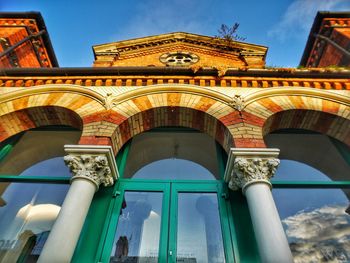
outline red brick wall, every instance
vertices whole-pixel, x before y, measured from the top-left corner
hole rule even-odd
[[[267,120],[264,126],[263,131],[264,135],[272,132],[277,130],[290,128],[295,129],[302,129],[309,130],[321,133],[335,138],[341,141],[350,146],[350,120],[328,113],[324,112],[308,110],[286,110],[273,115],[269,118]]]
[[[16,111],[2,116],[0,116],[0,141],[2,141],[17,133],[24,131],[42,126],[57,125],[65,125],[73,127],[78,129],[82,129],[82,121],[78,115],[72,111],[68,109],[60,107],[50,106],[44,107],[38,107],[28,108],[21,110]]]

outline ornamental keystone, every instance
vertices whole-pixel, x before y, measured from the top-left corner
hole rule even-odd
[[[85,179],[90,181],[95,184],[97,190],[101,184],[106,187],[113,185],[115,181],[119,178],[118,172],[114,158],[114,156],[111,146],[81,145],[65,145],[65,151],[70,154],[66,156],[65,155],[64,160],[66,164],[70,169],[73,175],[71,181],[78,179]]]
[[[270,178],[273,177],[280,162],[276,157],[280,154],[278,149],[254,148],[231,148],[227,165],[225,173],[225,181],[228,182],[229,188],[233,190],[237,190],[241,188],[244,194],[246,188],[251,184],[258,183],[267,183],[271,188]]]

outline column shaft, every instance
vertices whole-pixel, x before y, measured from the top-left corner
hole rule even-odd
[[[281,223],[280,218],[273,199],[269,185],[265,183],[257,183],[249,185],[245,188],[245,192],[256,238],[260,255],[262,262],[275,263],[282,263],[293,262],[293,258]]]
[[[44,246],[43,250],[38,261],[40,263],[44,263],[48,262],[53,263],[59,263],[70,262],[72,257],[78,240],[93,197],[96,190],[96,186],[92,181],[84,179],[78,178],[73,180],[56,221]]]

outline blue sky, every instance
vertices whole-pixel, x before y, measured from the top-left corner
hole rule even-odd
[[[350,11],[350,0],[253,0],[249,1],[225,0],[128,0],[86,1],[63,0],[59,1],[37,0],[0,0],[0,11],[40,11],[43,16],[60,65],[62,67],[88,67],[92,65],[93,57],[92,46],[127,39],[177,31],[182,31],[211,36],[216,35],[221,24],[231,25],[236,22],[240,23],[238,34],[247,38],[245,42],[268,46],[267,65],[272,66],[295,67],[299,64],[313,20],[318,10],[327,11]]]

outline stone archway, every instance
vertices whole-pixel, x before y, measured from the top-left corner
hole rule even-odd
[[[233,146],[233,139],[232,135],[226,126],[221,122],[207,113],[189,108],[179,107],[161,107],[157,108],[152,108],[133,115],[118,125],[112,136],[112,143],[118,151],[129,139],[138,134],[158,127],[174,126],[179,127],[186,127],[195,129],[207,134],[213,138],[227,151]]]
[[[82,125],[82,121],[78,114],[68,109],[54,106],[48,106],[44,107],[37,107],[27,108],[0,116],[0,139],[6,143],[6,139],[11,140],[11,136],[18,134],[23,133],[20,141],[16,145],[19,143],[19,147],[16,146],[6,157],[2,162],[0,174],[13,174],[17,175],[27,168],[34,164],[44,160],[65,155],[63,145],[75,143],[79,140],[81,133]],[[63,128],[68,126],[75,130]],[[23,136],[26,140],[21,140]],[[52,137],[53,133],[56,136]]]
[[[344,120],[350,120],[350,114],[349,101],[345,98],[336,101],[332,96],[326,97],[324,93],[322,97],[316,96],[311,96],[306,92],[295,95],[291,95],[287,94],[285,95],[281,92],[277,94],[273,93],[269,94],[262,94],[261,99],[257,96],[246,104],[245,108],[240,113],[243,125],[241,123],[235,124],[238,128],[241,124],[241,132],[244,133],[247,138],[253,138],[254,135],[260,148],[261,147],[265,147],[263,137],[269,124],[273,119],[268,120],[272,116],[283,116],[278,114],[283,114],[280,112],[288,112],[291,110],[299,110],[312,112],[323,112],[339,118],[340,123]],[[328,120],[320,120],[318,129],[325,129],[320,126],[325,125],[331,130],[333,129],[331,124],[322,123],[322,121],[330,122],[329,118],[323,117]],[[235,144],[244,147],[245,141],[240,141],[235,139]],[[283,117],[282,124],[286,119]]]

